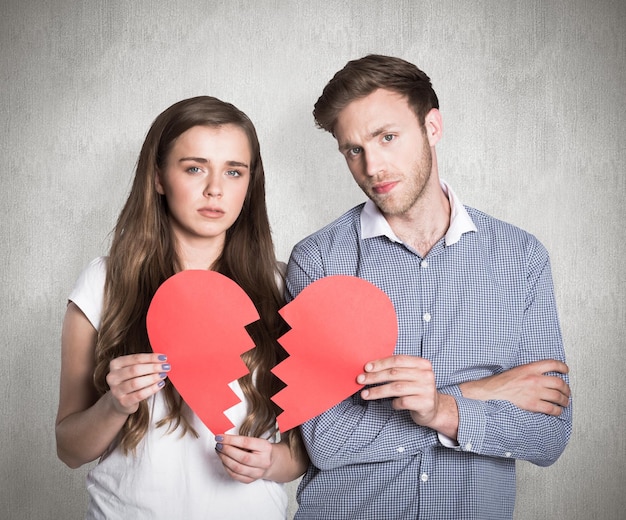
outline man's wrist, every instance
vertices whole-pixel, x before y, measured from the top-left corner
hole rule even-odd
[[[448,438],[455,441],[458,435],[459,421],[459,413],[456,399],[451,395],[439,393],[438,396],[438,401],[437,412],[434,419],[429,427]]]

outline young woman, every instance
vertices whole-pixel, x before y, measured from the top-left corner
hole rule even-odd
[[[296,429],[281,436],[276,430],[276,407],[269,398],[280,388],[270,369],[283,358],[276,340],[282,332],[277,311],[284,304],[266,209],[263,167],[255,128],[246,115],[230,104],[211,97],[195,97],[174,104],[156,118],[147,135],[141,151],[131,192],[118,220],[108,257],[95,259],[81,275],[70,297],[63,326],[60,398],[56,427],[58,457],[72,468],[100,459],[88,476],[89,504],[87,518],[126,519],[286,518],[287,498],[281,484],[302,475],[308,462]],[[187,269],[213,269],[231,278],[243,288],[255,304],[262,319],[248,329],[257,346],[243,356],[251,374],[230,385],[243,401],[234,409],[236,436],[208,430],[187,406],[166,377],[170,367],[164,355],[151,352],[145,322],[150,301],[160,284],[177,272]]]

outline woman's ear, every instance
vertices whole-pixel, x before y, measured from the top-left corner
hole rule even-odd
[[[434,147],[442,137],[443,125],[441,114],[439,110],[433,107],[427,114],[424,121],[424,126],[430,147]]]
[[[157,170],[155,174],[154,180],[155,186],[156,191],[161,195],[165,195],[165,191],[163,185],[161,181],[160,172]]]

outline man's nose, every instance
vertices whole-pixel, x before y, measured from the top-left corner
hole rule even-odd
[[[365,155],[365,173],[369,176],[375,176],[385,170],[384,160],[382,154],[378,153],[374,151],[368,151]]]

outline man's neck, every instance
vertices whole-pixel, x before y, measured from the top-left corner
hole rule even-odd
[[[410,210],[401,215],[384,215],[387,221],[394,232],[404,243],[416,250],[423,259],[432,248],[446,233],[449,227],[451,210],[449,200],[441,188],[436,174],[420,198]]]

